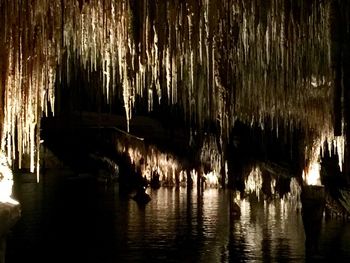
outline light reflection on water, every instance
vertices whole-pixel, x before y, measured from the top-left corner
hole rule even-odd
[[[240,219],[230,218],[230,191],[219,189],[206,189],[199,196],[196,189],[187,192],[187,188],[161,188],[157,190],[147,189],[153,200],[142,208],[132,200],[122,199],[119,195],[118,185],[107,187],[98,187],[94,184],[84,186],[73,183],[69,180],[56,184],[45,182],[43,187],[35,183],[17,184],[17,196],[22,206],[22,218],[15,227],[8,243],[8,262],[21,262],[32,259],[44,262],[228,262],[262,261],[269,262],[293,261],[298,262],[305,260],[304,233],[301,215],[290,208],[287,201],[279,200],[266,201],[252,197],[238,201],[242,213]],[[350,250],[347,245],[350,235],[350,226],[346,223],[342,224],[337,221],[323,222],[320,244],[320,258],[330,259],[333,253],[345,257],[350,256]],[[54,254],[57,261],[51,258]],[[333,244],[336,239],[337,245]]]
[[[234,236],[238,236],[243,244],[246,257],[250,259],[260,259],[276,261],[291,259],[302,259],[304,254],[304,233],[301,215],[292,210],[280,199],[269,202],[263,201],[259,202],[255,199],[248,201],[244,199],[241,203],[242,213],[241,220],[237,222],[233,228]]]
[[[128,244],[130,249],[150,250],[154,249],[158,251],[154,259],[181,260],[185,259],[190,261],[203,262],[228,262],[233,259],[248,260],[271,260],[275,261],[291,259],[299,260],[304,258],[304,233],[301,215],[291,210],[283,200],[274,200],[270,202],[259,201],[255,198],[243,199],[240,203],[242,214],[240,219],[230,218],[229,205],[229,191],[214,189],[206,189],[199,197],[195,188],[188,194],[186,188],[162,188],[155,191],[148,191],[153,200],[143,209],[133,202],[129,203],[129,223],[127,233],[128,240],[132,240]],[[178,254],[173,257],[169,257],[170,250]]]

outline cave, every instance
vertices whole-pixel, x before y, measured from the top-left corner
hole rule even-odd
[[[204,262],[333,260],[334,253],[343,260],[350,259],[348,244],[350,236],[350,147],[350,2],[338,0],[79,0],[0,0],[0,262],[22,262],[26,260],[42,262]]]

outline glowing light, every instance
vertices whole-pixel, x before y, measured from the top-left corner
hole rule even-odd
[[[260,189],[261,191],[263,181],[262,180],[262,173],[259,167],[254,167],[249,174],[246,180],[245,181],[245,192],[249,194],[251,193],[255,193],[259,199],[260,193]]]
[[[134,165],[136,170],[140,170],[143,177],[150,181],[154,173],[158,173],[160,181],[165,182],[169,184],[175,184],[176,177],[180,176],[180,165],[173,155],[168,153],[164,153],[160,151],[154,146],[150,146],[146,148],[144,144],[136,143],[130,143],[120,139],[117,143],[117,149],[120,154],[127,154]],[[181,175],[180,182],[185,182],[186,173],[182,171]]]
[[[207,167],[210,171],[202,174],[202,177],[205,178],[205,182],[206,186],[211,187],[217,187],[219,184],[219,180],[221,177],[220,173],[219,173],[222,169],[222,157],[220,152],[218,149],[218,145],[215,136],[211,135],[205,137],[200,153],[200,159],[202,166],[203,166]]]
[[[219,185],[219,181],[218,181],[220,176],[215,172],[217,171],[212,171],[208,173],[203,175],[204,179],[205,177],[205,182],[207,186],[212,187],[218,186]]]
[[[324,155],[326,144],[328,147],[328,151],[330,155],[336,154],[338,157],[338,164],[341,172],[342,170],[342,166],[344,161],[344,157],[345,137],[343,136],[334,136],[333,131],[331,132],[324,130],[319,138],[315,139],[310,147],[306,147],[305,154],[306,159],[308,162],[306,168],[304,169],[302,177],[303,177],[304,181],[307,185],[321,185],[321,180],[320,175],[321,165],[320,163],[321,155]]]
[[[6,156],[0,152],[0,202],[5,203],[10,203],[16,205],[20,204],[19,203],[11,197],[12,193],[13,179],[13,175],[11,170],[8,165]]]
[[[321,185],[320,172],[321,169],[320,162],[321,147],[323,140],[319,139],[314,141],[314,143],[310,149],[311,150],[306,149],[306,156],[308,160],[308,162],[306,168],[304,169],[302,177],[303,177],[304,181],[307,185]]]
[[[321,167],[320,163],[316,162],[313,163],[308,166],[305,172],[305,169],[303,172],[303,178],[306,184],[309,185],[321,185],[320,171]]]
[[[189,175],[176,157],[171,154],[160,151],[154,146],[145,147],[145,145],[136,141],[133,143],[127,140],[119,139],[116,144],[116,149],[121,154],[127,154],[131,161],[131,163],[135,165],[135,169],[141,171],[142,176],[149,181],[151,180],[153,174],[157,173],[161,182],[170,185],[175,185],[175,181],[184,187],[187,183],[187,177],[190,176],[193,186],[197,186],[198,177],[202,178],[205,187],[218,187],[220,176],[216,169],[220,169],[220,155],[214,150],[207,145],[202,149],[202,165],[209,165],[213,170],[208,171],[207,173],[198,171],[194,169],[190,170]]]

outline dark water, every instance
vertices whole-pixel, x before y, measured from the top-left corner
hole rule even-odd
[[[149,192],[152,198],[151,202],[144,207],[139,207],[134,201],[123,198],[119,195],[118,184],[105,186],[87,178],[69,178],[51,172],[38,184],[24,176],[15,183],[14,195],[22,204],[22,217],[13,230],[8,239],[7,262],[160,262],[305,262],[304,235],[303,225],[300,213],[290,211],[288,203],[283,201],[263,202],[256,199],[241,201],[242,216],[239,220],[229,219],[229,190],[207,189],[199,196],[195,188],[187,193],[187,188],[164,188]],[[347,262],[350,258],[350,224],[337,220],[323,221],[319,250],[316,261],[340,261]]]

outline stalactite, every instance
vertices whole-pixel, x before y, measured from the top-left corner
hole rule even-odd
[[[186,176],[184,175],[184,171],[181,171],[182,167],[178,160],[171,154],[162,152],[152,145],[148,146],[144,144],[137,141],[133,141],[121,138],[119,138],[117,142],[117,150],[120,154],[127,155],[131,162],[135,167],[136,170],[139,170],[142,176],[149,181],[150,181],[155,174],[159,175],[159,179],[163,184],[174,185],[178,177],[178,182],[182,184],[186,181]]]
[[[254,167],[250,172],[245,181],[245,192],[248,194],[254,193],[259,199],[260,197],[260,192],[262,188],[263,179],[262,174],[262,173],[259,167]]]
[[[205,139],[201,148],[200,155],[200,161],[202,166],[204,166],[203,170],[204,174],[203,175],[207,180],[211,180],[213,181],[212,178],[216,178],[216,183],[218,186],[218,182],[221,178],[220,174],[221,170],[222,158],[220,151],[219,151],[216,139],[214,136],[207,136]],[[214,184],[214,182],[211,182],[211,184]]]
[[[121,94],[124,104],[128,128],[137,95],[148,100],[148,109],[152,111],[154,99],[181,105],[190,124],[199,128],[208,122],[219,123],[222,143],[227,143],[229,132],[237,118],[248,124],[258,124],[263,128],[267,120],[271,123],[278,134],[279,127],[301,126],[307,133],[307,144],[311,145],[316,137],[334,141],[334,115],[332,102],[334,94],[334,74],[331,64],[331,36],[329,20],[331,10],[329,1],[278,1],[215,0],[185,1],[138,1],[136,8],[128,0],[82,1],[54,0],[12,1],[0,0],[2,26],[0,30],[0,92],[3,96],[0,106],[2,149],[7,149],[7,155],[12,159],[18,156],[21,164],[21,155],[28,154],[34,156],[38,149],[40,140],[33,133],[40,133],[40,115],[54,109],[54,82],[64,86],[77,76],[77,68],[83,68],[87,75],[82,77],[94,83],[92,89],[105,94],[107,103],[113,101],[112,96]],[[342,145],[338,154],[343,154]],[[123,92],[116,92],[120,87]]]

